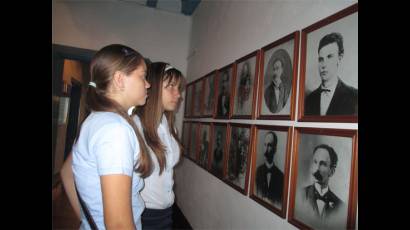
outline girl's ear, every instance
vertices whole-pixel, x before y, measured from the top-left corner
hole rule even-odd
[[[124,81],[125,75],[122,71],[115,71],[113,79],[113,87],[114,85],[115,89],[117,89],[121,91],[123,91],[125,87]]]

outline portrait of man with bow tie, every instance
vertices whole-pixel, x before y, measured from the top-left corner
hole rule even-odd
[[[318,115],[322,116],[331,115],[357,115],[358,111],[358,90],[344,82],[341,77],[340,71],[345,52],[344,50],[343,37],[340,33],[332,32],[321,38],[319,43],[318,52],[318,71],[320,78],[320,85],[312,92],[305,97],[305,108],[304,106],[305,115]]]
[[[269,203],[271,203],[281,207],[282,199],[283,196],[284,174],[278,167],[274,162],[274,158],[277,151],[278,138],[275,132],[269,131],[261,138],[264,138],[263,149],[264,147],[263,156],[264,160],[262,164],[257,167],[256,174],[256,195],[263,199],[267,199]]]
[[[351,181],[351,164],[353,152],[352,148],[353,138],[342,136],[334,136],[337,130],[307,129],[299,129],[300,139],[298,146],[297,161],[296,195],[295,199],[294,214],[295,219],[302,221],[305,224],[315,229],[346,229],[347,224],[348,212],[349,193]]]
[[[313,156],[311,164],[311,174],[315,183],[304,188],[304,196],[305,200],[310,206],[316,217],[320,219],[324,219],[337,213],[341,207],[345,205],[330,189],[329,186],[329,181],[335,172],[338,160],[337,154],[334,149],[330,146],[325,144],[319,144],[313,151]]]

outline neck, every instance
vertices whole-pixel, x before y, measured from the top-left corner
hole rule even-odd
[[[315,185],[316,189],[320,189],[320,192],[322,192],[322,190],[326,189],[328,187],[328,183],[325,183],[321,184],[317,182],[315,182]]]
[[[274,78],[273,81],[277,88],[278,86],[279,88],[279,86],[281,83],[281,79],[279,78]]]
[[[335,78],[330,78],[332,79],[322,81],[322,87],[327,88],[329,88],[337,83],[338,79],[338,77],[333,77]]]

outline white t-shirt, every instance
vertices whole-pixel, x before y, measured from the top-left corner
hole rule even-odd
[[[144,185],[144,181],[138,174],[134,172],[134,166],[139,157],[140,152],[139,148],[139,144],[133,129],[124,118],[117,114],[112,112],[92,112],[83,123],[78,141],[73,147],[73,159],[72,166],[74,177],[78,191],[80,195],[90,212],[96,224],[99,229],[105,229],[104,221],[102,196],[100,180],[100,176],[114,174],[124,174],[132,177],[132,207],[134,222],[137,228],[141,230],[141,214],[145,207],[140,192]],[[91,229],[81,208],[81,215],[82,223],[79,229]]]
[[[169,131],[169,126],[166,117],[163,115],[159,126],[157,131],[160,139],[163,145],[165,145],[166,149],[165,156],[166,154],[166,166],[163,171],[161,175],[159,175],[159,165],[156,157],[151,148],[147,145],[154,165],[154,169],[151,175],[144,179],[145,185],[141,193],[142,197],[145,202],[146,208],[153,209],[164,209],[173,206],[175,196],[173,190],[174,179],[173,178],[173,170],[174,166],[178,163],[180,156],[180,149],[178,143]],[[134,116],[133,119],[142,133],[142,127],[141,122],[138,116]]]

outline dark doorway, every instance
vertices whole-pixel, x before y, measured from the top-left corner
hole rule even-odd
[[[76,137],[78,126],[79,110],[80,106],[81,92],[81,83],[75,80],[76,79],[71,79],[71,88],[69,98],[70,96],[70,102],[69,107],[67,128],[65,145],[64,156],[64,160],[65,160],[71,151],[72,146]]]

